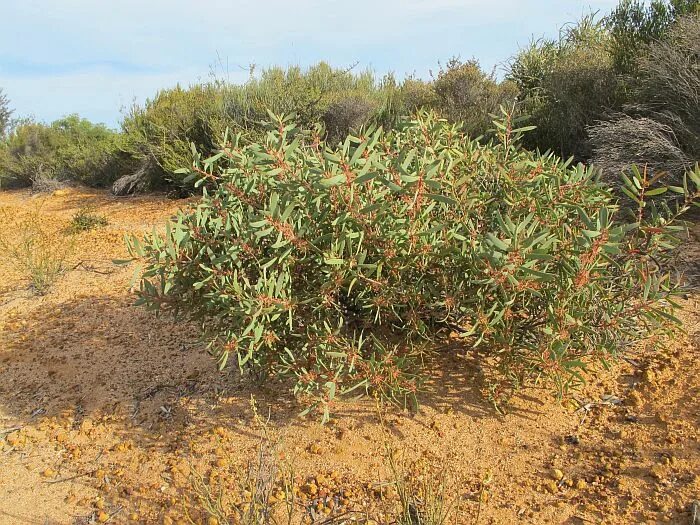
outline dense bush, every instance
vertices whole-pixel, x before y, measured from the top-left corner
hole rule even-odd
[[[609,51],[610,39],[609,34],[601,21],[590,15],[575,25],[565,28],[558,40],[544,40],[531,43],[529,47],[520,51],[511,65],[508,77],[517,85],[521,112],[529,116],[537,129],[526,137],[526,146],[544,151],[551,150],[564,157],[574,156],[578,161],[590,158],[591,152],[586,127],[605,118],[609,111],[619,109],[623,101],[622,86]]]
[[[123,128],[128,149],[140,168],[144,166],[151,185],[189,187],[177,173],[177,169],[191,165],[192,144],[200,152],[212,152],[226,128],[245,131],[252,139],[262,139],[265,133],[260,123],[266,118],[268,111],[296,115],[299,122],[307,128],[323,122],[330,141],[340,141],[353,129],[365,124],[372,119],[379,120],[390,118],[388,105],[394,101],[397,88],[391,77],[378,82],[370,72],[356,74],[350,70],[335,69],[323,62],[306,70],[296,67],[267,69],[240,86],[217,82],[164,90],[141,106],[135,105],[124,119]],[[397,115],[403,113],[399,108],[393,108]]]
[[[590,127],[590,132],[595,151],[593,160],[608,176],[613,177],[634,164],[645,165],[653,172],[669,172],[677,184],[682,178],[684,173],[700,160],[700,16],[690,16],[679,20],[664,39],[651,45],[647,55],[639,60],[637,78],[633,88],[634,104],[627,104],[624,113]]]
[[[514,83],[507,81],[501,83],[497,82],[493,74],[486,74],[475,60],[464,62],[452,58],[445,67],[441,67],[432,87],[435,94],[433,103],[426,101],[422,103],[422,107],[434,107],[439,113],[450,121],[462,123],[466,132],[473,137],[484,135],[492,126],[492,115],[498,112],[501,106],[510,107],[516,99],[517,89]]]
[[[71,115],[47,125],[27,120],[15,125],[4,142],[5,155],[0,158],[0,172],[8,179],[7,184],[14,185],[30,185],[44,179],[59,181],[71,180],[94,186],[103,186],[108,184],[119,175],[125,158],[121,150],[121,136],[100,124],[94,124],[75,115]]]
[[[137,301],[152,309],[197,321],[222,367],[232,359],[241,367],[294,379],[293,391],[326,407],[339,395],[362,389],[402,401],[412,399],[424,374],[417,351],[451,330],[468,346],[479,347],[498,360],[505,376],[516,383],[541,373],[563,389],[579,380],[588,360],[606,358],[671,321],[674,286],[658,265],[676,242],[673,212],[646,203],[633,223],[620,222],[614,198],[584,166],[570,167],[553,155],[537,155],[519,147],[520,131],[510,119],[498,124],[499,142],[484,145],[471,140],[457,127],[423,114],[393,132],[369,129],[349,138],[336,150],[283,118],[273,122],[263,144],[247,144],[240,134],[232,136],[221,151],[208,159],[195,158],[195,174],[204,191],[202,199],[168,226],[166,235],[130,240],[131,254],[146,261]],[[659,193],[641,176],[630,182],[631,192]]]
[[[680,17],[694,13],[700,13],[700,1],[696,0],[652,0],[649,4],[638,0],[622,0],[605,19],[605,23],[609,30],[611,35],[610,49],[616,71],[623,74],[635,74],[640,58],[645,56],[650,45],[664,39],[669,30]]]
[[[179,86],[161,91],[152,99],[147,100],[143,106],[134,105],[124,119],[122,125],[125,147],[133,161],[132,168],[141,170],[147,180],[146,187],[162,187],[170,185],[180,186],[181,180],[174,171],[191,164],[192,143],[198,151],[212,151],[216,142],[225,128],[222,92],[212,85],[195,85],[186,89]]]

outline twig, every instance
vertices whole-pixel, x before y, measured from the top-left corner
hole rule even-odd
[[[15,426],[17,427],[12,427],[7,429],[1,430],[0,431],[0,435],[3,435],[8,434],[21,429],[23,427],[19,426]]]
[[[81,473],[83,474],[78,474],[70,477],[58,479],[56,480],[49,480],[43,481],[48,484],[52,484],[64,482],[73,480],[82,477],[89,475],[86,473]]]

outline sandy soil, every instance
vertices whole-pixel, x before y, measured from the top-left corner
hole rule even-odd
[[[125,257],[124,234],[143,232],[161,224],[187,202],[155,196],[121,199],[95,192],[72,190],[38,198],[26,192],[0,192],[0,207],[17,217],[39,207],[48,227],[63,229],[80,206],[92,205],[110,221],[106,227],[78,234],[69,270],[44,297],[33,294],[23,277],[0,258],[0,524],[171,523],[207,523],[193,504],[193,471],[235,493],[248,460],[255,457],[262,431],[249,405],[254,395],[260,414],[270,414],[268,429],[282,440],[278,454],[291,463],[302,486],[340,492],[367,505],[380,505],[380,482],[388,478],[386,446],[399,448],[405,458],[420,459],[435,471],[449,472],[448,498],[460,500],[459,523],[476,523],[479,495],[484,492],[478,523],[689,523],[691,502],[700,498],[700,321],[699,294],[692,293],[683,301],[685,329],[664,352],[640,348],[609,370],[600,370],[584,389],[562,404],[553,399],[547,390],[528,388],[518,395],[505,415],[498,414],[481,392],[481,368],[467,356],[453,355],[436,364],[436,376],[422,398],[421,412],[414,416],[391,408],[381,425],[376,406],[369,400],[343,403],[329,425],[298,417],[300,407],[273,382],[257,386],[231,369],[221,374],[197,343],[197,330],[136,308],[128,287],[135,267],[116,267],[111,259]],[[698,249],[687,257],[697,263]],[[700,244],[697,239],[689,241],[690,250]]]

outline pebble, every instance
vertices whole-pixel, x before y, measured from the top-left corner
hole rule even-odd
[[[564,473],[559,469],[555,468],[551,470],[551,474],[553,478],[555,481],[559,481],[563,479],[564,477]]]
[[[546,482],[544,486],[547,491],[553,494],[558,492],[558,488],[557,484],[553,481],[552,482],[551,480]]]

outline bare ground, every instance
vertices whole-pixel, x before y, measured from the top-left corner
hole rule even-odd
[[[135,267],[116,267],[111,260],[125,257],[123,236],[157,227],[186,203],[155,196],[121,199],[95,192],[70,190],[39,198],[26,192],[0,192],[0,207],[18,216],[38,207],[48,227],[62,229],[81,206],[92,205],[109,219],[106,227],[78,234],[70,268],[46,296],[33,295],[24,278],[0,257],[0,453],[0,524],[75,524],[107,519],[109,523],[175,523],[204,522],[204,517],[191,503],[193,470],[234,493],[244,465],[255,455],[262,431],[249,406],[254,395],[260,414],[270,414],[269,427],[282,438],[281,453],[294,467],[301,484],[345,493],[350,505],[379,506],[381,481],[388,479],[386,445],[400,448],[406,458],[422,459],[433,468],[450,473],[448,497],[460,500],[459,523],[475,523],[482,481],[489,476],[478,523],[690,523],[690,503],[700,498],[700,375],[697,370],[700,353],[700,294],[691,293],[683,302],[684,329],[664,352],[641,347],[608,370],[600,370],[584,389],[560,404],[544,389],[530,387],[515,397],[506,415],[500,415],[483,395],[480,366],[470,355],[455,354],[435,363],[436,375],[422,401],[421,411],[416,416],[390,409],[381,425],[376,406],[369,400],[341,403],[330,425],[298,417],[300,407],[275,383],[256,385],[231,370],[221,373],[197,343],[196,330],[135,308],[128,286]],[[697,269],[699,237],[690,238],[683,257]]]

